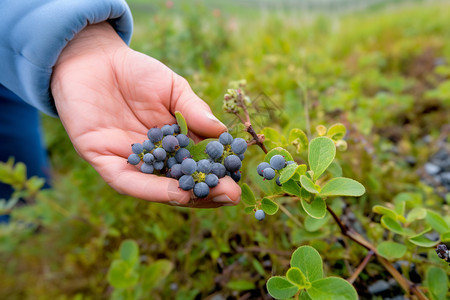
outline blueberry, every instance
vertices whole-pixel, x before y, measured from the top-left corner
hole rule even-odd
[[[164,136],[172,135],[174,134],[174,130],[171,125],[164,125],[161,129],[162,132]]]
[[[161,161],[165,159],[167,155],[166,151],[162,148],[157,148],[153,150],[153,154],[156,160],[157,161]]]
[[[142,144],[138,143],[134,143],[133,145],[132,143],[132,152],[136,154],[141,154],[144,148],[143,148]]]
[[[144,149],[148,151],[149,151],[153,150],[154,146],[154,144],[149,140],[145,140],[142,144]]]
[[[184,148],[180,148],[175,154],[175,159],[176,157],[177,162],[181,164],[185,158],[190,158],[191,156],[190,151]]]
[[[173,167],[173,165],[177,164],[178,163],[175,157],[169,157],[167,161],[167,166],[169,169]]]
[[[270,160],[270,165],[273,169],[277,170],[281,170],[282,169],[286,166],[286,162],[285,158],[281,155],[274,155]]]
[[[184,175],[181,170],[181,164],[174,164],[170,169],[170,176],[173,178],[178,179],[182,176]]]
[[[260,221],[264,220],[265,216],[265,212],[263,210],[259,209],[260,210],[256,210],[255,214],[255,218],[259,221]]]
[[[281,187],[282,185],[280,181],[280,177],[279,175],[276,179],[276,184]]]
[[[239,182],[241,178],[241,172],[239,171],[234,172],[230,173],[230,177],[236,182]]]
[[[226,169],[231,172],[235,172],[239,170],[241,168],[242,164],[242,163],[238,156],[234,155],[230,155],[225,158],[224,163]]]
[[[240,138],[235,138],[231,144],[231,150],[237,155],[244,154],[247,149],[247,143],[244,139]]]
[[[162,140],[163,136],[162,130],[159,128],[152,128],[148,131],[147,135],[149,139],[152,143],[156,143]]]
[[[274,169],[270,167],[263,169],[263,177],[268,180],[272,180],[274,178],[276,174]]]
[[[226,174],[226,170],[225,166],[220,163],[213,163],[210,172],[214,174],[219,178],[223,178]]]
[[[152,174],[154,170],[154,166],[150,164],[144,163],[143,163],[140,168],[141,172],[148,174]]]
[[[146,153],[143,157],[143,161],[148,164],[152,164],[153,163],[155,159],[153,155],[154,154],[148,153]]]
[[[139,156],[140,155],[138,155],[134,153],[129,156],[127,161],[129,161],[127,162],[133,165],[137,165],[140,161],[141,160]]]
[[[180,132],[180,128],[178,124],[172,124],[171,126],[173,129],[175,134],[179,134]]]
[[[244,160],[245,156],[244,154],[240,154],[241,155],[238,155],[239,158],[242,162]]]
[[[186,175],[190,175],[194,173],[195,172],[197,167],[197,164],[193,159],[189,158],[185,158],[181,164],[181,168],[182,172]]]
[[[184,190],[187,191],[193,189],[195,183],[193,177],[189,175],[184,175],[180,177],[178,181],[179,181],[179,187]]]
[[[295,164],[295,161],[287,161],[286,164],[287,165]]]
[[[155,161],[153,164],[153,165],[156,171],[157,170],[161,170],[163,169],[165,165],[164,161]]]
[[[179,146],[183,148],[188,146],[189,144],[189,138],[184,134],[178,134],[176,137],[179,143]]]
[[[227,132],[222,133],[219,137],[219,142],[224,145],[230,145],[233,141],[233,137]]]
[[[162,146],[167,152],[172,153],[179,149],[179,142],[177,138],[175,136],[171,135],[168,135],[164,137],[162,141]],[[170,125],[169,127],[171,128]]]
[[[208,186],[205,182],[198,182],[200,183],[196,183],[194,187],[194,195],[199,198],[204,198],[208,196],[209,194],[209,190],[210,190]]]
[[[217,186],[217,185],[219,182],[219,178],[214,174],[208,174],[205,178],[205,183],[211,188]]]
[[[203,159],[197,162],[197,171],[199,172],[206,173],[204,174],[210,173],[212,165],[210,161],[206,159]]]
[[[220,142],[216,141],[210,141],[206,147],[206,153],[214,160],[219,158],[222,156],[224,149],[224,147]]]
[[[264,162],[260,163],[257,167],[257,173],[261,176],[263,176],[263,170],[266,168],[270,167],[270,164],[266,162]]]

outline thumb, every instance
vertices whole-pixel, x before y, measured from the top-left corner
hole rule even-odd
[[[193,92],[187,81],[180,76],[175,85],[174,95],[178,95],[172,99],[174,99],[172,108],[172,112],[178,111],[182,113],[187,123],[190,130],[197,135],[203,137],[217,137],[222,133],[227,130],[227,127],[212,114],[210,107]]]

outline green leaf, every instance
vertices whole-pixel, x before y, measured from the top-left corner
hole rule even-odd
[[[135,286],[138,283],[139,275],[129,263],[123,260],[114,260],[111,265],[108,271],[107,278],[109,284],[116,288],[123,288],[123,289]]]
[[[231,289],[237,291],[242,291],[255,289],[255,286],[253,282],[246,280],[231,280],[233,281],[229,281],[226,286]]]
[[[307,215],[304,222],[305,230],[307,230],[309,232],[313,232],[318,230],[324,225],[328,222],[329,218],[327,217],[326,217],[319,219],[314,218],[308,215],[308,217]]]
[[[256,204],[256,200],[253,192],[250,188],[246,183],[243,183],[241,186],[242,193],[241,196],[241,200],[247,205],[254,205]]]
[[[186,121],[184,117],[181,113],[182,112],[176,111],[175,113],[175,117],[178,125],[179,125],[181,133],[186,135],[188,133],[188,129]]]
[[[319,137],[312,140],[309,145],[308,159],[310,168],[314,173],[313,180],[315,180],[319,178],[321,174],[325,171],[334,159],[336,152],[336,148],[334,142],[330,138],[324,137]]]
[[[300,164],[302,165],[298,165],[296,170],[296,174],[300,175],[298,177],[298,179],[301,175],[305,175],[307,170],[307,168],[306,164]]]
[[[202,159],[208,159],[209,157],[205,152],[207,144],[212,141],[217,140],[215,139],[205,139],[197,144],[193,145],[189,150],[191,154],[193,159],[196,161],[198,161]]]
[[[400,258],[404,256],[406,252],[407,248],[405,245],[390,241],[384,241],[379,244],[376,249],[379,254],[384,257],[388,259]]]
[[[280,177],[280,183],[282,183],[282,184],[286,182],[292,178],[296,172],[297,166],[297,164],[291,164],[282,169]]]
[[[275,155],[282,155],[285,159],[287,161],[292,161],[293,159],[291,155],[288,151],[281,147],[276,147],[268,152],[265,157],[264,160],[265,162],[270,163],[270,159]]]
[[[333,140],[338,141],[336,140],[340,140],[345,137],[346,132],[346,128],[343,124],[339,123],[333,125],[328,129],[327,136]]]
[[[291,267],[287,272],[286,274],[286,278],[292,283],[297,286],[301,289],[305,288],[309,288],[312,284],[306,280],[306,276],[304,274],[299,268],[295,267]]]
[[[385,215],[381,218],[381,224],[387,229],[395,233],[402,235],[406,235],[406,233],[403,227],[395,220]]]
[[[146,289],[150,290],[159,285],[162,281],[166,279],[173,269],[173,263],[166,259],[159,259],[143,269],[141,279],[141,286],[145,287]]]
[[[301,270],[305,276],[307,280],[311,283],[322,278],[323,278],[323,265],[322,260],[320,255],[316,249],[310,246],[302,246],[297,249],[293,253],[290,261],[291,267],[295,267]]]
[[[448,225],[445,221],[439,214],[434,212],[430,210],[427,210],[427,213],[426,220],[431,227],[440,233],[444,233],[448,231],[450,231],[450,229]]]
[[[270,127],[266,127],[262,129],[261,134],[263,134],[266,140],[269,141],[273,142],[278,143],[280,139],[280,135],[278,131]]]
[[[434,247],[440,241],[432,241],[425,237],[426,232],[430,230],[428,230],[426,231],[421,233],[417,235],[410,237],[409,236],[409,241],[414,244],[421,247]]]
[[[320,192],[316,189],[316,185],[305,175],[301,175],[303,176],[300,176],[300,182],[303,188],[309,192],[314,194],[318,194]]]
[[[425,208],[421,207],[414,207],[408,214],[406,220],[407,223],[410,223],[416,220],[426,219],[427,211]]]
[[[440,268],[434,267],[430,267],[426,273],[426,280],[427,286],[431,295],[432,299],[439,300],[443,300],[447,299],[446,296],[447,292],[449,289],[448,281],[446,272]]]
[[[322,188],[319,194],[321,196],[327,197],[332,196],[353,196],[355,197],[363,195],[365,193],[365,189],[363,185],[356,181],[355,180],[343,177],[337,177],[339,178],[334,178],[327,182]]]
[[[293,195],[300,197],[301,195],[301,188],[297,183],[297,182],[293,180],[290,180],[282,184],[282,190],[287,193]]]
[[[450,242],[450,230],[449,232],[443,233],[440,235],[440,240],[443,242]]]
[[[326,278],[320,279],[313,282],[311,288],[307,290],[308,293],[312,299],[317,300],[357,300],[358,296],[356,291],[352,285],[347,281],[341,278],[335,277],[328,277]]]
[[[279,208],[278,204],[272,201],[271,199],[267,198],[263,198],[261,202],[261,208],[265,213],[269,215],[273,215],[277,212]]]
[[[391,218],[391,219],[396,220],[397,216],[396,212],[391,209],[388,208],[380,205],[376,205],[372,207],[372,211],[378,214],[384,215]]]
[[[244,212],[247,214],[255,213],[254,212],[255,207],[253,206],[247,206],[244,208]]]
[[[289,143],[296,147],[296,151],[299,152],[308,148],[308,139],[306,135],[302,130],[297,128],[294,128],[290,131],[289,136]]]
[[[126,240],[121,243],[119,251],[121,259],[127,262],[132,266],[137,262],[138,262],[139,256],[139,249],[137,243],[133,240]]]
[[[306,212],[309,215],[314,218],[319,219],[323,218],[326,214],[326,205],[325,201],[321,198],[319,197],[315,197],[315,199],[313,199],[311,203],[308,203],[305,199],[301,199],[301,203],[303,208]]]
[[[267,289],[269,293],[273,298],[278,299],[288,299],[292,297],[298,292],[299,288],[288,281],[285,277],[277,276],[273,276],[268,280],[267,285]]]
[[[342,168],[339,163],[337,163],[334,159],[333,161],[329,166],[326,171],[330,173],[332,177],[342,177],[343,173]]]

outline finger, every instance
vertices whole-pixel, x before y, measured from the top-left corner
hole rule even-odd
[[[209,106],[194,93],[186,80],[180,77],[176,77],[180,79],[175,79],[174,88],[174,100],[172,106],[172,112],[179,111],[182,113],[185,118],[189,128],[192,131],[197,135],[203,137],[217,137],[222,133],[227,130],[226,126],[213,115]]]

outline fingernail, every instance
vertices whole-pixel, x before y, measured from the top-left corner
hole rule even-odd
[[[212,114],[208,112],[207,111],[206,116],[207,118],[215,122],[219,123],[223,126],[226,127],[223,123]]]
[[[178,206],[180,203],[176,201],[169,201],[168,203],[175,206]]]
[[[222,194],[217,196],[213,198],[212,197],[212,201],[218,203],[232,203],[232,201],[226,194]]]

